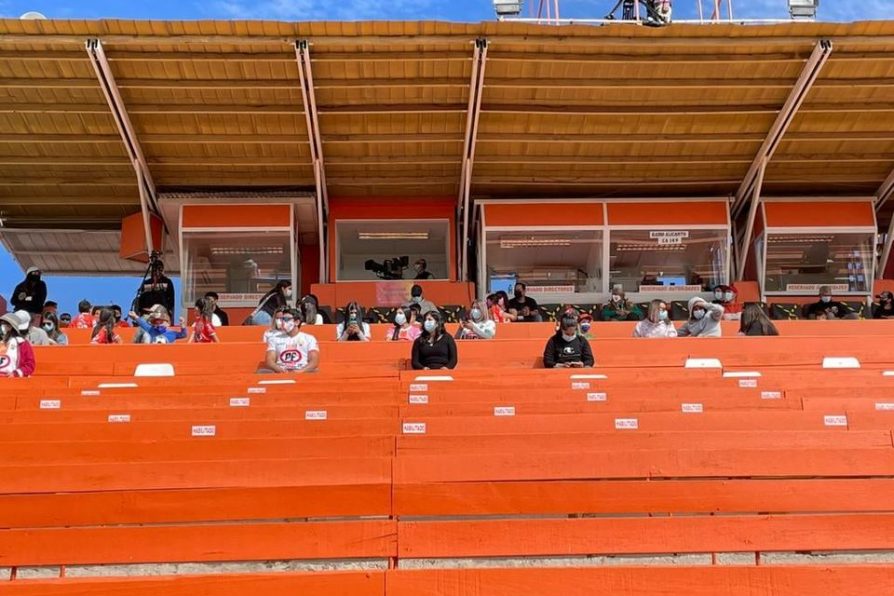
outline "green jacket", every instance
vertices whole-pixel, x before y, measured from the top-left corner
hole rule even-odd
[[[629,301],[623,301],[616,305],[610,302],[605,305],[602,310],[602,320],[607,321],[642,320],[644,316],[640,308],[636,305]],[[626,315],[618,314],[619,306],[628,312]]]

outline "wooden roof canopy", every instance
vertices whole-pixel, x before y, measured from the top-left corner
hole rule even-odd
[[[894,21],[843,24],[797,23],[766,26],[676,25],[660,29],[634,26],[542,26],[514,23],[453,24],[434,22],[283,22],[36,21],[0,20],[0,217],[7,228],[116,229],[122,216],[140,210],[137,177],[84,45],[87,39],[100,39],[155,184],[160,191],[314,189],[314,174],[294,41],[308,40],[329,196],[458,196],[472,85],[474,41],[484,37],[488,42],[471,189],[473,197],[526,197],[727,196],[738,189],[816,44],[826,38],[835,46],[765,171],[763,194],[874,195],[894,168]]]

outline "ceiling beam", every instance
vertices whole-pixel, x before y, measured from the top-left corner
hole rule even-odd
[[[133,165],[136,176],[143,222],[146,249],[149,253],[154,252],[156,248],[151,228],[151,214],[156,215],[167,226],[159,207],[156,187],[143,152],[117,85],[101,41],[96,39],[86,41],[86,50],[112,114],[123,142]]]
[[[472,221],[470,214],[470,205],[471,183],[475,154],[485,75],[488,46],[488,39],[482,38],[475,41],[473,49],[471,80],[469,84],[469,97],[466,118],[466,124],[460,176],[457,211],[461,218],[461,242],[460,281],[466,281],[468,274],[468,257],[470,237],[470,228]]]
[[[734,220],[748,201],[748,194],[756,182],[760,169],[769,163],[804,101],[814,84],[833,49],[832,42],[824,39],[817,42],[811,55],[805,64],[778,116],[768,132],[745,177],[741,183],[733,198],[732,210]]]

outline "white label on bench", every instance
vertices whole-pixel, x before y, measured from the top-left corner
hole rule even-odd
[[[428,395],[422,394],[410,394],[409,397],[409,404],[422,405],[429,403],[429,399]]]
[[[82,395],[80,396],[98,396],[102,393],[98,390],[82,390],[80,394]]]
[[[250,398],[246,397],[233,397],[235,398],[230,398],[229,403],[229,407],[249,407],[251,402]]]
[[[403,434],[426,434],[426,423],[414,423],[403,423],[402,428]]]
[[[701,369],[705,368],[714,369],[722,369],[723,367],[721,361],[715,358],[688,358],[685,363],[685,368],[690,369]]]
[[[494,416],[515,416],[515,406],[495,406],[493,412]]]
[[[618,430],[638,430],[638,419],[634,418],[620,418],[615,420],[615,428]]]
[[[248,394],[264,394],[268,391],[266,387],[250,387],[246,390]]]
[[[877,402],[875,405],[875,411],[894,411],[894,403],[887,402]]]
[[[40,400],[40,409],[61,409],[61,400]]]
[[[571,382],[571,390],[589,390],[591,386],[589,382]]]
[[[825,357],[823,360],[823,369],[857,369],[861,368],[859,360],[854,357]]]
[[[606,374],[574,374],[570,376],[570,379],[575,380],[591,379],[600,380],[604,380],[608,378]]]
[[[894,377],[894,370],[886,370],[888,371],[883,371],[882,376],[887,377]]]
[[[447,382],[451,382],[455,379],[451,376],[447,375],[437,375],[431,376],[420,376],[413,379],[418,382],[419,381]]]
[[[680,410],[684,413],[703,413],[703,404],[699,403],[683,403]]]
[[[428,385],[424,383],[415,383],[411,384],[409,388],[410,392],[428,392]]]
[[[607,401],[607,393],[603,392],[594,392],[590,393],[587,393],[587,402],[603,402]]]
[[[843,415],[828,415],[824,417],[824,422],[825,426],[830,427],[847,427],[848,424],[847,417]]]
[[[131,416],[128,414],[112,414],[108,416],[108,423],[131,423]]]
[[[137,383],[101,383],[97,386],[101,389],[115,389],[134,388],[138,387]]]
[[[741,379],[737,382],[740,388],[757,388],[759,382],[755,379]]]
[[[759,378],[762,376],[760,372],[754,371],[730,371],[722,373],[724,378]]]
[[[323,410],[315,411],[309,410],[305,412],[305,420],[326,420],[328,416],[327,411]]]
[[[275,379],[271,380],[262,380],[257,383],[260,385],[281,385],[294,384],[297,382],[293,379]]]
[[[195,426],[192,426],[192,436],[197,437],[212,437],[216,435],[216,426],[212,425],[199,425]]]
[[[761,399],[769,400],[780,399],[782,398],[782,392],[778,391],[761,391]]]

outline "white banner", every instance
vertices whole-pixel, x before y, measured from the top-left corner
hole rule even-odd
[[[833,293],[844,293],[849,291],[849,287],[848,284],[786,284],[786,292],[796,292],[814,294],[819,292],[820,287],[828,285]]]
[[[668,286],[660,285],[641,285],[638,292],[645,293],[701,293],[704,291],[701,285]]]
[[[650,238],[659,240],[666,239],[675,239],[679,241],[683,239],[689,238],[689,231],[685,230],[677,230],[675,231],[650,231]]]
[[[537,295],[561,293],[575,293],[575,285],[554,285],[552,286],[528,286],[526,292],[527,295]]]

